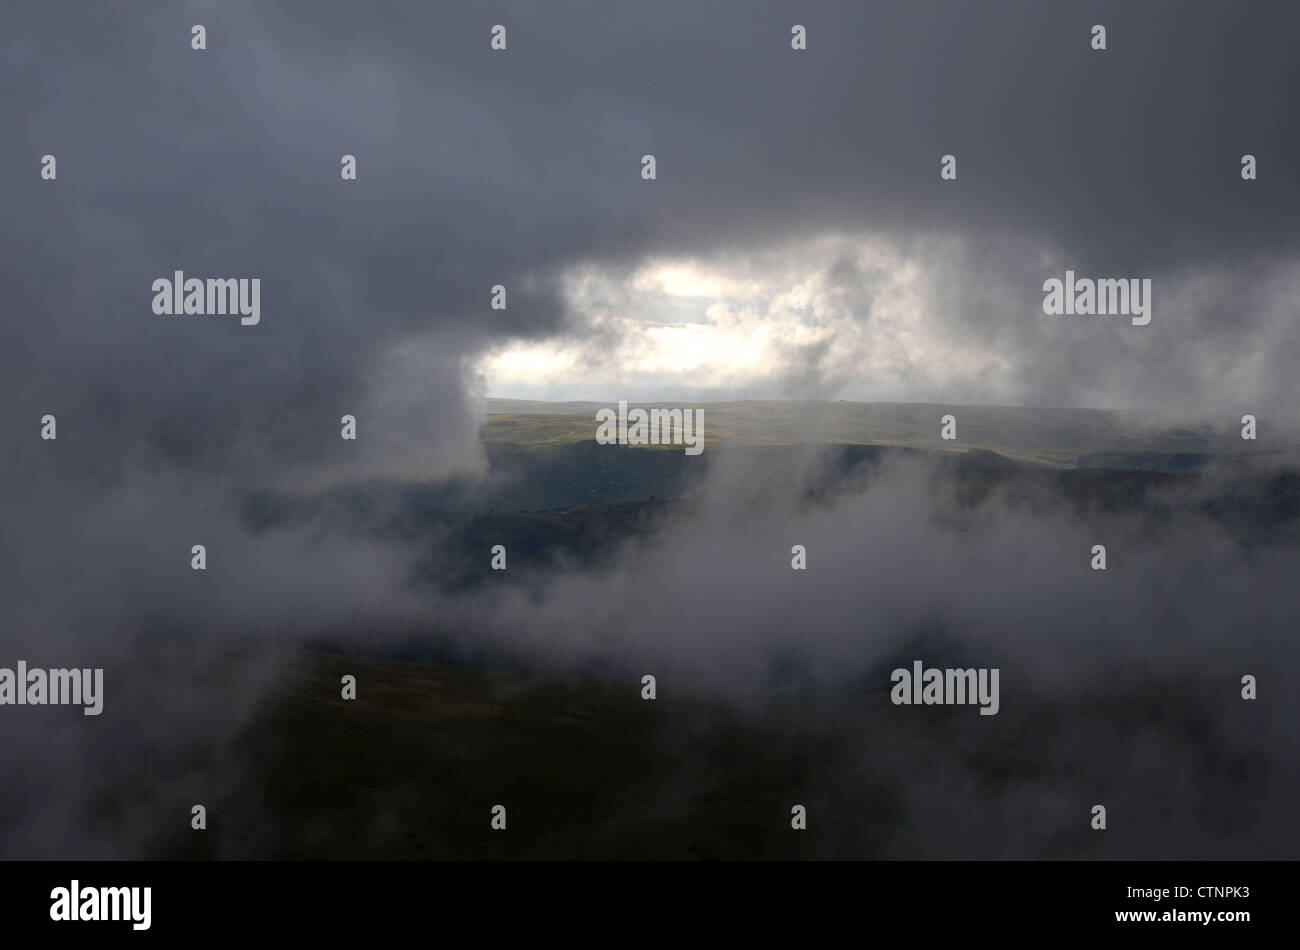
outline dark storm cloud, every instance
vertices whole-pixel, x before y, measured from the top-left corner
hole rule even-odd
[[[1264,265],[1294,255],[1300,186],[1288,171],[1300,158],[1292,116],[1300,83],[1290,44],[1300,14],[1281,4],[1230,16],[1222,4],[1096,4],[1083,11],[1036,3],[679,5],[507,4],[486,12],[453,4],[395,5],[377,12],[346,5],[274,3],[170,8],[29,5],[9,15],[4,43],[5,259],[0,278],[7,308],[8,402],[23,413],[60,407],[102,437],[186,465],[266,467],[269,458],[328,463],[336,420],[384,387],[384,353],[409,343],[419,404],[438,408],[437,426],[410,411],[369,416],[375,438],[354,448],[374,466],[414,428],[433,457],[463,454],[472,439],[463,360],[504,337],[546,335],[565,325],[555,277],[581,259],[628,265],[649,253],[708,254],[837,230],[878,232],[900,241],[932,233],[961,238],[976,249],[940,319],[982,344],[994,338],[1027,396],[1085,398],[1096,367],[1150,365],[1144,342],[1046,323],[1039,312],[1044,267],[1023,261],[1026,247],[1043,247],[1083,274],[1155,276],[1158,335],[1167,366],[1189,366],[1227,332],[1250,334],[1275,293]],[[239,330],[228,321],[153,316],[149,282],[179,268],[194,276],[261,276],[263,324]],[[1212,284],[1186,314],[1168,310],[1173,285],[1212,267],[1214,277],[1244,263],[1245,279]],[[1189,395],[1204,379],[1195,370],[1157,372],[1136,396]],[[1270,400],[1291,395],[1276,346],[1260,344]],[[984,274],[1009,278],[1012,294],[989,302],[971,285]],[[1237,174],[1242,152],[1260,156],[1261,179],[1247,185]],[[48,151],[60,160],[58,183],[39,181],[36,161]],[[499,21],[510,29],[508,52],[488,50],[488,28]],[[488,287],[510,285],[510,309],[488,310]],[[938,157],[957,155],[959,182],[939,182]],[[338,179],[339,156],[358,155],[359,181]],[[809,51],[789,50],[791,23],[809,27]],[[657,155],[659,180],[639,181],[641,154]],[[1091,23],[1108,26],[1109,50],[1089,48]],[[208,50],[190,50],[189,26],[207,26]]]
[[[1195,396],[1205,379],[1186,367],[1259,330],[1261,392],[1278,403],[1294,394],[1293,347],[1279,314],[1290,288],[1269,268],[1296,253],[1296,10],[1179,3],[1092,5],[1084,13],[1050,4],[502,4],[489,10],[456,4],[21,4],[6,8],[0,33],[0,359],[0,486],[10,507],[0,548],[4,664],[17,659],[109,669],[102,722],[4,715],[4,855],[123,855],[213,791],[190,778],[222,771],[193,750],[229,740],[269,673],[233,670],[214,710],[204,680],[219,643],[321,632],[347,623],[394,627],[417,623],[423,606],[405,599],[403,555],[320,525],[254,543],[233,521],[232,490],[253,484],[389,473],[425,477],[477,462],[470,360],[501,340],[585,332],[581,315],[566,313],[557,278],[587,259],[627,273],[647,254],[736,254],[830,231],[874,231],[900,243],[952,236],[967,245],[943,320],[1005,352],[1010,374],[1031,402],[1143,374],[1138,396]],[[1166,277],[1212,273],[1202,299],[1167,331],[1159,296],[1152,344],[1036,324],[1044,272],[1023,250],[1042,247],[1084,273]],[[751,682],[763,658],[739,637],[759,622],[794,629],[805,619],[778,597],[755,601],[738,573],[686,608]],[[151,282],[180,268],[189,276],[261,278],[262,323],[242,328],[234,318],[153,315]],[[494,630],[546,631],[622,622],[605,600],[608,578],[572,577],[574,599],[548,600],[535,628],[517,603],[467,608]],[[688,591],[703,568],[674,551],[721,554],[687,525],[623,580]],[[785,543],[794,528],[747,526],[731,513],[717,522],[726,542]],[[823,658],[856,653],[855,632],[826,615]],[[146,791],[105,823],[103,794],[128,776]],[[857,553],[823,515],[809,534],[850,566]],[[920,592],[900,581],[880,620],[910,621]],[[858,608],[827,574],[814,581],[831,611]],[[1261,181],[1240,182],[1237,161],[1247,150],[1261,157]],[[357,413],[362,437],[354,445],[338,439],[339,415]],[[191,544],[209,544],[210,572],[188,571]],[[938,157],[958,155],[959,183],[938,182]],[[922,533],[901,563],[920,564],[936,551]],[[488,50],[488,27],[509,26],[509,52]],[[1110,50],[1088,49],[1091,22],[1109,26]],[[793,22],[809,26],[809,52],[788,49]],[[816,347],[795,386],[820,387]],[[509,284],[509,310],[489,310],[488,289]],[[39,441],[39,417],[58,416],[59,441]],[[357,155],[359,181],[340,181],[339,156]],[[658,156],[658,182],[638,178],[643,153]],[[982,294],[981,273],[1024,293]],[[39,158],[57,156],[58,181],[39,180]],[[207,26],[208,50],[190,50],[191,24]],[[672,628],[677,617],[650,599],[646,614]]]

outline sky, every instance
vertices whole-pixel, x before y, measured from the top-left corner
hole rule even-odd
[[[390,4],[382,18],[352,5],[272,3],[92,6],[23,3],[9,10],[1,48],[4,194],[5,396],[22,428],[48,409],[122,450],[189,466],[329,465],[334,440],[319,437],[347,410],[364,418],[375,454],[436,469],[473,451],[473,395],[619,399],[835,398],[1276,413],[1295,404],[1298,179],[1296,11],[1290,4],[1250,4],[1248,16],[1212,3],[1093,4],[1068,11],[1040,3],[904,3],[732,4],[496,4],[490,13],[453,4]],[[150,283],[179,269],[191,276],[262,278],[261,324],[152,314]],[[1042,282],[1067,270],[1097,277],[1150,277],[1153,322],[1045,316]],[[1258,181],[1240,179],[1240,156],[1257,156]],[[490,50],[490,26],[507,26],[507,50]],[[356,155],[358,180],[341,180],[341,155]],[[207,50],[190,49],[190,26],[207,26]],[[792,24],[807,26],[808,49],[790,49]],[[490,309],[491,286],[508,287],[508,309]],[[39,178],[42,155],[57,157],[57,181]],[[1091,49],[1092,23],[1107,26],[1107,50]],[[956,156],[957,180],[939,178],[942,155]],[[642,155],[656,155],[656,181],[641,180]]]

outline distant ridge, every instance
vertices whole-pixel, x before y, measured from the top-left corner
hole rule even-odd
[[[1277,420],[1269,421],[1267,440],[1242,441],[1239,414],[1187,422],[1141,411],[980,406],[926,403],[775,401],[746,400],[719,402],[629,402],[629,406],[703,408],[706,447],[784,445],[804,443],[886,445],[949,453],[984,450],[1018,462],[1059,467],[1108,467],[1176,472],[1200,471],[1211,457],[1231,455],[1237,461],[1272,466],[1300,463],[1300,433],[1281,434]],[[482,401],[485,414],[483,437],[487,442],[523,445],[555,445],[594,439],[596,410],[617,404],[617,400],[550,402],[490,398]],[[940,418],[948,413],[957,417],[957,439],[940,439]]]

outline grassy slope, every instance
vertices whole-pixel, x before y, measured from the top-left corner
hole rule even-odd
[[[640,699],[638,678],[615,682],[309,652],[268,701],[239,744],[255,782],[245,782],[210,809],[213,819],[207,834],[178,833],[156,842],[156,857],[311,859],[655,858],[664,859],[847,857],[884,856],[902,804],[866,767],[874,754],[886,755],[897,742],[934,743],[939,716],[901,726],[896,715],[887,730],[871,725],[887,702],[883,694],[861,694],[811,704],[776,702],[761,716],[743,717],[721,705],[663,687],[655,702]],[[822,820],[797,835],[788,826],[791,803],[805,804],[814,815],[836,812],[857,817],[832,829]],[[342,701],[338,683],[345,672],[358,677],[358,698]],[[490,829],[490,809],[499,803],[507,806],[507,830]]]
[[[1042,780],[1058,732],[1079,710],[1008,692],[995,729],[970,706],[894,707],[884,692],[818,695],[772,693],[761,712],[744,713],[662,682],[657,700],[642,700],[638,676],[601,680],[305,652],[279,682],[237,744],[244,770],[224,795],[209,800],[209,828],[199,835],[162,814],[158,824],[173,829],[155,841],[149,855],[162,858],[330,859],[734,859],[970,857],[961,840],[935,840],[924,831],[937,806],[950,826],[954,807],[978,824],[985,795]],[[1141,718],[1169,741],[1201,741],[1178,717],[1178,686],[1163,685],[1142,698],[1120,689],[1094,710],[1105,729],[1121,730]],[[1107,857],[1124,839],[1092,834],[1085,821],[1064,835],[1033,841],[1013,813],[1002,817],[1012,840],[993,839],[992,856]],[[975,785],[943,802],[913,799],[913,768],[960,772]],[[1082,759],[1062,779],[1087,786],[1111,779],[1104,763]],[[359,695],[351,702],[339,697],[343,674],[356,675]],[[509,826],[502,832],[490,828],[491,808],[506,805]],[[793,804],[807,807],[807,831],[789,827]],[[1236,703],[1233,714],[1246,729],[1254,711]],[[1109,799],[1126,806],[1125,790],[1116,788]]]

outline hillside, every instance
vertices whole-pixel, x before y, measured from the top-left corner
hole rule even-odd
[[[1181,421],[1148,413],[1101,410],[946,405],[942,404],[768,401],[676,404],[704,410],[705,446],[766,446],[805,443],[839,443],[907,447],[940,452],[963,452],[972,447],[989,450],[1022,462],[1072,468],[1085,456],[1097,460],[1103,452],[1121,468],[1167,469],[1167,457],[1178,456],[1181,465],[1189,454],[1246,458],[1277,464],[1294,464],[1300,460],[1300,437],[1287,420],[1268,420],[1256,442],[1241,440],[1240,413],[1213,420]],[[485,421],[481,432],[486,443],[528,446],[554,445],[594,440],[595,412],[608,404],[592,402],[551,403],[490,399],[483,401]],[[957,418],[957,440],[940,439],[940,418],[949,413]],[[633,403],[645,407],[667,407],[666,403]]]

